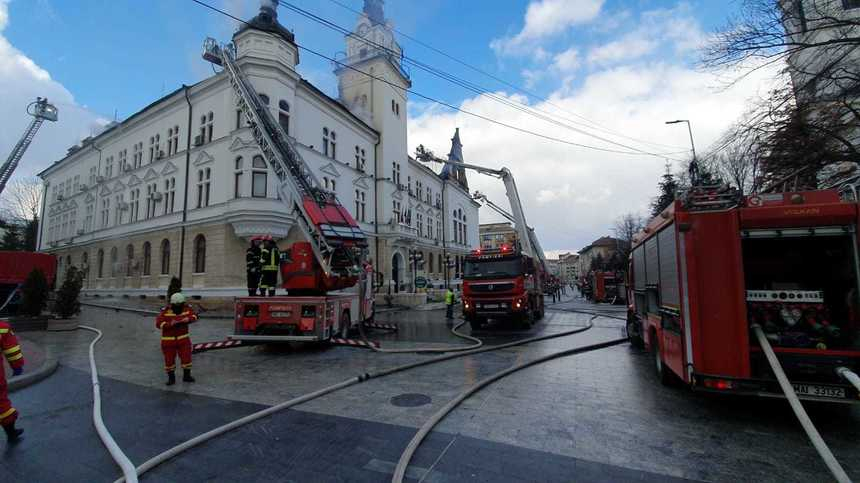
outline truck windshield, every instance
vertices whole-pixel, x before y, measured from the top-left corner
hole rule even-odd
[[[468,260],[465,262],[463,278],[467,279],[490,278],[495,278],[516,277],[523,273],[521,260],[516,258],[514,259],[490,260]]]

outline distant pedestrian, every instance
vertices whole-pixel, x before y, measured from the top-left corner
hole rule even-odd
[[[251,240],[249,248],[246,251],[246,272],[248,292],[249,296],[256,296],[260,283],[262,263],[261,259],[260,240],[256,238]]]
[[[5,371],[0,366],[0,422],[6,434],[8,444],[15,444],[20,440],[23,433],[23,429],[16,429],[15,425],[18,415],[17,410],[13,407],[8,397],[7,384],[5,377]],[[20,345],[12,329],[8,323],[4,321],[0,321],[0,346],[7,361],[13,371],[13,376],[18,376],[22,374],[25,361]]]
[[[446,310],[446,319],[453,319],[453,308],[455,301],[456,297],[454,291],[449,287],[446,292],[445,296]]]
[[[186,303],[185,297],[180,291],[171,296],[169,305],[162,309],[156,319],[156,327],[162,331],[161,346],[165,362],[165,368],[168,378],[166,385],[174,385],[176,381],[175,374],[175,360],[178,354],[183,371],[183,382],[196,382],[191,374],[192,360],[192,346],[188,326],[199,318],[190,305]]]

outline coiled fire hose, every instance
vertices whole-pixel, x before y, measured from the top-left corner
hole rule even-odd
[[[278,404],[249,415],[206,432],[165,451],[153,457],[137,467],[137,475],[141,475],[159,465],[188,450],[220,435],[275,413],[357,384],[415,368],[466,356],[518,346],[540,341],[573,335],[592,329],[593,325],[590,320],[587,326],[574,329],[554,334],[533,337],[499,345],[450,353],[424,360],[384,369],[374,373],[367,373],[356,376],[344,381]],[[113,482],[135,481],[122,477]]]
[[[811,421],[783,370],[768,340],[760,325],[752,323],[751,327],[780,385],[796,416],[814,447],[836,480],[841,483],[852,483],[847,474],[836,459]]]
[[[99,330],[90,326],[79,325],[78,328],[96,333],[96,336],[91,343],[89,347],[89,358],[91,373],[91,378],[93,389],[93,422],[100,439],[116,463],[122,470],[125,480],[131,483],[137,483],[138,481],[136,469],[133,464],[120,448],[106,427],[103,420],[101,410],[101,402],[100,387],[94,352],[95,345],[101,340],[103,333]]]

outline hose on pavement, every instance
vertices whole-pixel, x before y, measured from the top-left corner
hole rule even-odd
[[[796,416],[811,442],[835,479],[841,483],[851,483],[850,479],[820,435],[807,414],[782,368],[769,342],[760,325],[752,323],[751,327],[780,385]]]
[[[499,345],[476,348],[469,350],[449,353],[423,360],[397,366],[371,373],[365,373],[305,395],[275,405],[213,429],[165,451],[153,457],[137,467],[137,475],[141,475],[161,464],[202,443],[227,432],[272,414],[369,380],[383,377],[415,368],[466,356],[518,346],[540,341],[573,335],[592,329],[593,325],[590,320],[586,326],[558,333],[533,337]],[[121,483],[125,481],[137,481],[124,478],[117,479],[114,483]]]
[[[460,333],[457,329],[463,326],[467,321],[462,320],[452,328],[451,332],[454,336],[474,342],[472,345],[445,346],[443,347],[424,347],[393,349],[389,349],[378,347],[368,340],[362,323],[357,324],[361,338],[374,352],[387,353],[446,353],[473,350],[483,346],[483,341],[475,337]]]
[[[123,473],[125,481],[132,483],[138,483],[137,473],[133,464],[120,448],[106,427],[102,417],[100,387],[94,352],[95,345],[101,340],[103,334],[100,330],[87,326],[81,325],[77,328],[93,332],[97,335],[90,344],[89,349],[89,358],[91,373],[91,378],[93,389],[93,422],[100,439],[112,457]]]
[[[627,339],[623,338],[562,351],[554,353],[516,365],[492,375],[480,381],[460,394],[427,420],[409,443],[399,459],[392,478],[392,482],[397,483],[403,482],[408,465],[417,449],[432,429],[454,409],[470,396],[491,384],[513,373],[541,363],[562,357],[588,352],[621,344],[626,343]]]

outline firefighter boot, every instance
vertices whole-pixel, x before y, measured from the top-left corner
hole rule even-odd
[[[15,422],[2,426],[6,434],[8,444],[15,444],[20,441],[22,435],[24,431],[21,429],[15,429]]]
[[[168,386],[173,386],[176,382],[176,378],[175,371],[170,371],[166,374],[168,375],[168,380],[165,384]]]
[[[183,372],[183,382],[188,382],[192,383],[195,382],[194,376],[193,378],[191,374],[191,369],[184,369]]]

